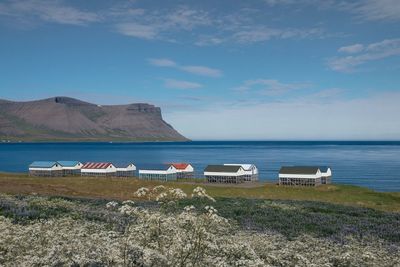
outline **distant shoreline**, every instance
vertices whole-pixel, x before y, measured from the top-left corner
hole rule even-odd
[[[189,143],[193,144],[194,143],[202,144],[207,143],[249,143],[255,144],[259,143],[266,144],[286,144],[307,145],[314,144],[318,145],[323,144],[330,145],[328,144],[337,145],[400,145],[400,140],[298,140],[300,141],[292,140],[189,140],[152,140],[40,140],[36,141],[28,140],[0,140],[0,144],[17,144],[21,143],[28,144],[47,144],[45,143],[53,144],[51,143],[60,144],[84,144],[88,143],[105,144],[111,143],[116,144],[126,144],[149,143],[183,143],[181,144]]]

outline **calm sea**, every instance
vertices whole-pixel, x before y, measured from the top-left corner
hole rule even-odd
[[[328,165],[332,167],[333,173],[333,181],[337,183],[360,185],[380,191],[400,191],[400,142],[292,142],[252,141],[195,141],[186,143],[170,142],[142,143],[8,143],[0,144],[0,171],[13,172],[25,172],[32,161],[39,160],[78,160],[82,162],[91,161],[110,161],[116,163],[123,163],[132,162],[137,165],[139,169],[153,164],[173,162],[189,162],[193,164],[199,176],[207,164],[236,163],[253,163],[257,165],[260,171],[260,180],[276,181],[279,168],[283,165]]]

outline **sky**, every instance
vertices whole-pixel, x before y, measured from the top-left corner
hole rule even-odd
[[[83,1],[51,0],[0,0],[0,98],[19,101],[25,101],[56,96],[68,96],[99,104],[123,104],[144,102],[162,107],[164,119],[185,136],[194,140],[400,140],[400,0],[324,0],[270,0],[172,1],[157,0],[115,1],[89,0]]]

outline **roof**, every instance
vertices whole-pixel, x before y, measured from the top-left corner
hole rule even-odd
[[[320,167],[310,166],[282,166],[279,172],[281,174],[315,174],[318,172],[319,168]]]
[[[170,167],[174,165],[170,164],[152,164],[150,165],[144,166],[144,167],[140,169],[143,170],[168,170],[169,168]]]
[[[226,166],[240,166],[245,170],[251,170],[252,167],[256,165],[252,164],[223,164]]]
[[[74,167],[79,164],[81,163],[78,161],[57,161],[61,166],[66,167]]]
[[[109,166],[113,164],[109,162],[89,162],[85,163],[82,167],[82,169],[105,169],[109,167]]]
[[[29,167],[34,168],[50,168],[57,164],[57,162],[53,161],[33,161],[35,162],[31,163]]]
[[[172,167],[173,166],[178,170],[183,170],[187,168],[190,164],[186,163],[171,163]]]
[[[330,167],[328,166],[319,166],[320,171],[323,172],[327,172],[329,168],[330,170]]]
[[[204,171],[207,172],[222,172],[235,173],[239,171],[242,167],[238,165],[208,165],[205,169]]]
[[[132,163],[118,163],[116,164],[112,164],[117,168],[126,168],[130,165],[135,165]]]

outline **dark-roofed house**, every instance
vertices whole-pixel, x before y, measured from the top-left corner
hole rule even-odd
[[[35,161],[29,165],[29,175],[32,176],[45,176],[49,177],[58,176],[63,176],[63,172],[62,167],[58,162],[54,161]]]
[[[321,183],[324,184],[330,184],[331,182],[332,172],[330,167],[326,166],[320,166],[319,168],[321,172]]]
[[[175,167],[173,165],[169,164],[162,164],[158,165],[152,165],[145,169],[140,169],[139,172],[139,179],[150,180],[169,181],[173,181],[177,180],[177,171]]]
[[[209,165],[205,168],[204,173],[204,175],[207,180],[207,182],[212,183],[235,183],[235,184],[244,182],[246,173],[242,166],[238,165]]]
[[[303,186],[316,186],[321,185],[321,172],[319,168],[314,166],[285,166],[280,168],[279,175],[279,185]]]
[[[242,166],[245,172],[245,176],[244,178],[246,182],[253,182],[258,181],[258,168],[253,164],[223,164],[226,165],[237,165]]]
[[[115,176],[116,174],[116,168],[112,163],[108,162],[87,162],[82,166],[81,171],[81,175],[84,176]]]
[[[61,166],[63,171],[63,175],[80,175],[80,171],[83,165],[81,162],[77,161],[57,161]]]
[[[116,169],[116,176],[119,177],[134,177],[135,175],[136,170],[136,166],[132,163],[128,163],[130,164],[119,164],[115,165]]]

